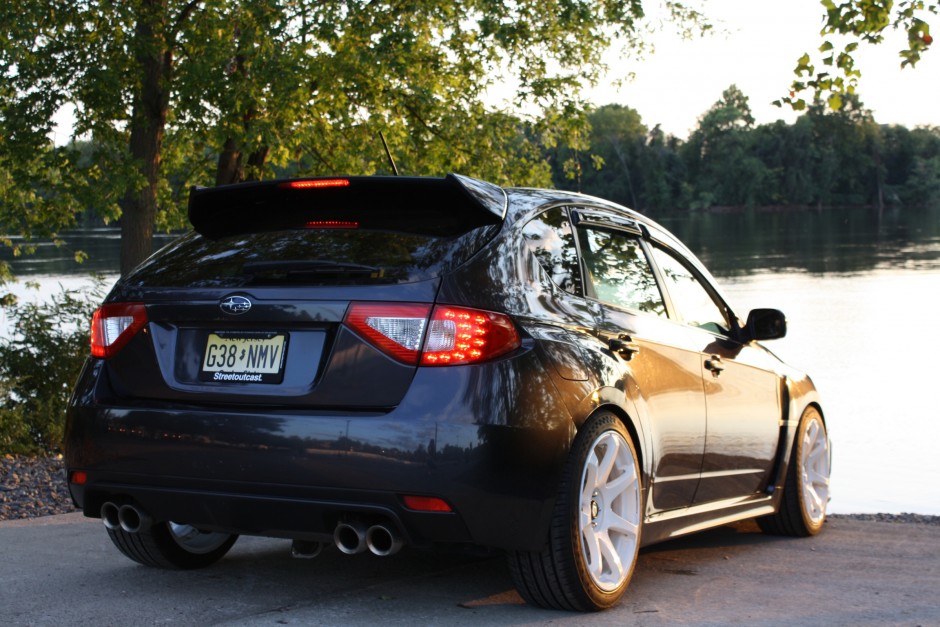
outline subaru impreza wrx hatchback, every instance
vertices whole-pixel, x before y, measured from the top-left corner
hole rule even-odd
[[[601,199],[558,191],[503,188],[454,174],[441,178],[371,177],[296,179],[193,189],[188,212],[194,230],[163,249],[117,283],[92,321],[92,349],[68,408],[66,456],[71,495],[87,517],[101,518],[117,549],[136,562],[166,568],[206,567],[223,556],[241,534],[291,539],[294,554],[311,557],[329,544],[348,554],[392,555],[402,547],[476,547],[505,551],[518,592],[531,604],[561,609],[594,610],[612,606],[623,594],[642,546],[735,520],[753,518],[768,532],[804,537],[821,531],[829,496],[829,441],[817,392],[807,376],[785,365],[758,342],[784,336],[786,319],[775,309],[758,309],[739,319],[698,260],[666,230],[641,215]]]

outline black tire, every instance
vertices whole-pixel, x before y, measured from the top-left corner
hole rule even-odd
[[[117,548],[127,557],[146,566],[168,569],[196,569],[206,567],[221,559],[233,546],[238,536],[224,533],[202,532],[186,525],[178,525],[174,523],[158,523],[151,526],[141,528],[138,532],[130,533],[120,528],[107,530],[110,538]]]
[[[510,552],[509,565],[517,590],[528,603],[547,608],[580,611],[596,611],[610,607],[619,601],[627,587],[635,567],[640,541],[643,513],[641,473],[634,443],[617,416],[603,411],[591,417],[580,430],[571,448],[558,493],[547,546],[540,552]],[[611,462],[605,478],[592,471],[605,465],[600,462]]]
[[[818,410],[811,406],[804,411],[794,439],[783,493],[779,508],[775,514],[758,518],[758,524],[764,533],[796,537],[814,536],[822,530],[825,520],[829,494],[830,456],[829,442],[824,422]]]

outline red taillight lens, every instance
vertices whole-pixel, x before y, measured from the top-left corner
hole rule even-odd
[[[423,304],[357,303],[353,303],[347,313],[345,321],[347,325],[385,353],[406,364],[417,364],[429,312],[431,305]]]
[[[345,323],[379,349],[401,362],[412,365],[439,366],[469,364],[489,360],[514,350],[521,345],[520,337],[509,317],[503,314],[467,308],[448,306],[436,306],[432,309],[428,304],[352,303],[346,317]]]
[[[69,482],[76,485],[85,485],[87,482],[87,473],[84,471],[72,471],[69,476]]]
[[[91,355],[100,358],[108,358],[118,353],[127,343],[148,321],[145,306],[141,303],[118,303],[103,305],[94,313],[91,331]]]
[[[521,345],[518,333],[508,316],[492,312],[448,306],[436,306],[433,311],[423,352],[421,356],[421,364],[430,366],[453,365],[473,363],[492,359],[516,349]]]
[[[408,495],[402,496],[405,507],[412,510],[428,512],[452,512],[453,510],[449,504],[442,499],[435,497]]]

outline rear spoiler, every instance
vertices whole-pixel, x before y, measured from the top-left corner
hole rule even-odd
[[[190,194],[188,211],[189,219],[197,232],[210,239],[255,232],[305,228],[352,228],[375,229],[443,236],[455,236],[483,226],[500,224],[506,216],[507,198],[503,189],[495,185],[460,175],[450,174],[443,178],[419,177],[341,177],[275,180],[213,187],[193,187]]]

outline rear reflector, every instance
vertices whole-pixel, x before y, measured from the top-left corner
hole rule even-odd
[[[139,330],[145,326],[148,320],[144,303],[115,303],[101,306],[94,314],[92,321],[91,334],[91,355],[100,358],[108,358],[118,353]]]
[[[87,482],[87,473],[84,471],[71,471],[69,478],[69,483],[76,485],[85,485]]]
[[[411,510],[429,512],[452,512],[453,510],[447,502],[440,498],[423,496],[406,495],[402,497],[405,507]]]
[[[351,304],[345,320],[345,324],[384,353],[403,363],[411,365],[442,366],[477,363],[496,358],[518,348],[521,344],[520,338],[510,318],[504,314],[453,306],[436,306],[432,309],[426,304],[366,303],[360,302]]]

